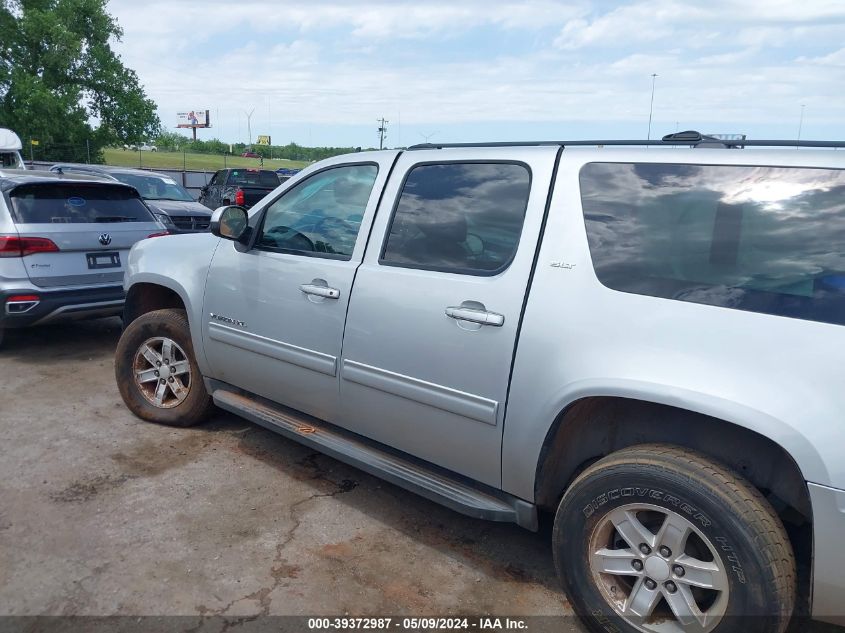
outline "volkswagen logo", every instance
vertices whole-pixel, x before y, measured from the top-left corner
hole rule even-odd
[[[112,240],[111,236],[107,233],[103,233],[98,238],[101,245],[106,246],[110,244]]]

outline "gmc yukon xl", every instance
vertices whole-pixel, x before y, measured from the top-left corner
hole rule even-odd
[[[845,597],[845,386],[845,153],[819,149],[736,148],[696,134],[681,134],[639,148],[612,142],[433,145],[336,157],[311,165],[247,211],[231,205],[214,211],[210,233],[141,241],[130,253],[125,280],[127,324],[116,353],[116,379],[127,406],[142,419],[181,427],[200,423],[215,405],[466,514],[536,530],[539,512],[553,514],[553,556],[561,582],[575,610],[593,631],[782,632],[794,614],[842,623]]]

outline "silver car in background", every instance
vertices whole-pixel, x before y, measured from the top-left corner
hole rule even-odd
[[[162,223],[169,232],[175,234],[208,231],[211,211],[205,206],[194,200],[188,190],[167,174],[132,168],[102,165],[59,163],[51,167],[49,171],[67,174],[91,175],[115,180],[134,187],[139,193],[158,221]]]
[[[92,177],[62,176],[53,173],[15,170],[0,170],[0,344],[5,330],[70,319],[116,315],[121,313],[124,300],[122,285],[124,266],[130,247],[141,239],[167,234],[162,225],[156,221],[133,187]]]

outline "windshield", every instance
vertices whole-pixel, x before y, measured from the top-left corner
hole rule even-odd
[[[116,172],[112,174],[114,178],[137,189],[142,198],[149,200],[161,200],[194,201],[187,190],[170,177],[155,175],[140,175]]]
[[[17,151],[5,152],[7,151],[0,151],[0,168],[24,169],[24,165]]]
[[[9,194],[16,223],[27,224],[141,222],[154,222],[148,209],[132,190],[119,185],[76,183],[63,182],[59,184],[49,183],[35,183],[18,186]]]

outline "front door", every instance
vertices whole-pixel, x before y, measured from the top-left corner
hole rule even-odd
[[[208,276],[204,305],[204,346],[212,377],[326,420],[335,420],[338,410],[338,365],[346,313],[355,271],[359,265],[380,192],[397,152],[382,152],[354,164],[340,159],[292,185],[251,219],[259,231],[253,247],[243,252],[232,242],[222,240],[214,256]]]
[[[437,163],[424,151],[407,152],[400,157],[384,196],[394,213],[379,213],[364,262],[358,271],[348,314],[341,370],[342,426],[438,465],[493,486],[500,486],[500,454],[507,390],[517,331],[556,156],[556,148],[530,148],[519,151],[519,161],[501,162],[488,150],[475,148],[438,151]]]

